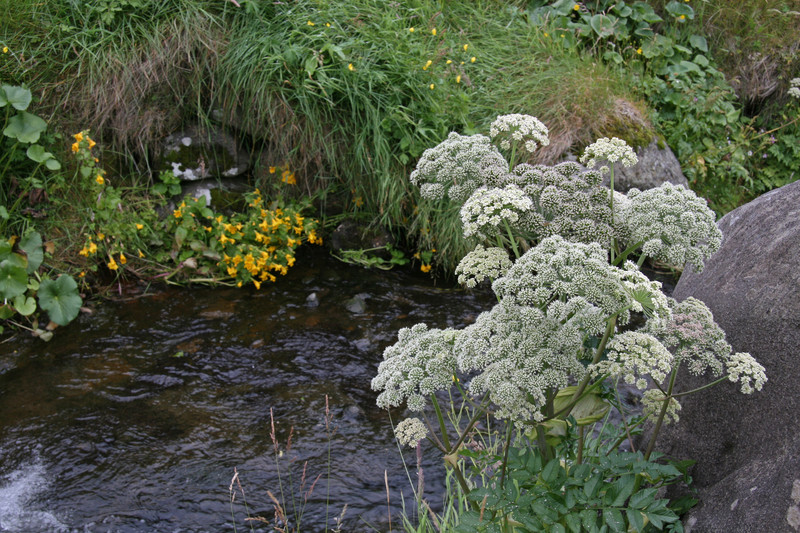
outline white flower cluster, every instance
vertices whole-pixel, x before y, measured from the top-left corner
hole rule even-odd
[[[609,205],[609,188],[602,186],[602,175],[595,171],[582,172],[579,164],[572,162],[566,162],[551,167],[540,165],[534,166],[526,164],[517,165],[513,172],[514,180],[534,202],[534,209],[527,213],[519,223],[521,229],[542,239],[552,235],[560,235],[568,240],[587,243],[596,242],[607,245],[614,234],[611,212]]]
[[[790,80],[790,87],[787,92],[792,97],[800,99],[800,78],[794,78]]]
[[[395,429],[395,434],[398,441],[401,445],[416,448],[419,442],[420,441],[427,437],[428,431],[424,423],[419,418],[409,418],[399,422]]]
[[[595,377],[607,374],[613,377],[622,377],[627,384],[634,385],[641,390],[647,389],[649,382],[642,376],[649,375],[657,383],[662,383],[672,369],[673,356],[658,339],[648,334],[635,331],[627,331],[613,337],[607,346],[607,358],[590,367],[592,373]]]
[[[493,283],[493,291],[501,298],[507,298],[521,305],[544,307],[556,299],[564,300],[578,296],[585,298],[588,302],[602,310],[601,328],[606,318],[619,314],[619,324],[626,324],[630,318],[630,311],[644,311],[646,305],[652,314],[663,317],[669,314],[667,303],[658,282],[651,282],[630,263],[622,269],[609,264],[606,250],[596,243],[586,244],[566,241],[560,235],[547,238],[521,256],[507,273]]]
[[[651,420],[655,421],[658,417],[665,401],[666,395],[658,389],[649,389],[643,393],[641,400],[643,411],[643,415]],[[670,399],[663,421],[666,425],[672,422],[678,423],[679,419],[678,411],[681,411],[681,406],[675,397]]]
[[[643,191],[632,189],[627,194],[629,202],[621,213],[629,233],[628,239],[631,243],[642,242],[642,253],[648,256],[680,267],[689,262],[699,271],[703,270],[704,260],[714,254],[720,247],[722,235],[715,222],[715,215],[708,207],[704,199],[697,197],[693,191],[667,183],[659,187]]]
[[[424,409],[428,397],[436,391],[449,389],[455,372],[456,364],[452,349],[453,342],[457,335],[455,330],[430,329],[422,322],[410,328],[402,328],[398,333],[398,342],[386,348],[383,355],[384,359],[379,365],[377,375],[371,382],[372,390],[381,391],[377,399],[377,405],[385,409],[398,406],[405,400],[409,409],[418,412]]]
[[[586,148],[580,161],[588,167],[592,168],[596,165],[598,161],[607,161],[611,163],[620,162],[626,167],[630,167],[638,163],[638,158],[633,150],[624,140],[614,137],[610,138],[601,138]]]
[[[729,374],[728,379],[732,382],[741,382],[741,392],[745,394],[751,394],[754,390],[761,391],[767,380],[764,367],[760,364],[748,353],[735,353],[726,363],[726,369]]]
[[[459,263],[455,270],[459,284],[471,288],[475,287],[486,279],[493,281],[506,273],[511,268],[512,263],[508,256],[508,252],[504,248],[494,247],[485,248],[481,245],[477,245],[475,249],[464,256]]]
[[[710,370],[715,377],[722,375],[725,363],[729,358],[732,350],[725,338],[725,333],[716,323],[711,312],[703,302],[693,297],[688,297],[681,303],[669,297],[669,304],[672,309],[672,318],[667,321],[649,321],[643,330],[656,336],[675,356],[675,364],[686,364],[693,375],[700,375]]]
[[[465,202],[460,211],[464,237],[475,235],[483,239],[492,238],[499,232],[506,232],[501,224],[508,223],[510,227],[514,227],[522,214],[533,208],[533,203],[520,188],[513,184],[509,184],[504,188],[478,188]]]
[[[499,115],[490,126],[490,136],[496,143],[499,138],[499,146],[506,150],[511,148],[512,143],[520,143],[528,153],[532,153],[540,146],[545,146],[549,144],[548,129],[538,118],[523,114]]]
[[[571,378],[582,379],[586,370],[579,360],[584,353],[585,322],[593,320],[599,311],[582,298],[575,298],[566,302],[554,301],[544,310],[534,307],[522,306],[506,299],[494,306],[491,311],[482,313],[474,323],[463,330],[453,345],[459,368],[464,372],[479,372],[468,384],[469,391],[474,395],[488,394],[497,408],[494,416],[513,420],[520,424],[532,420],[542,420],[541,408],[545,402],[547,389],[554,390],[567,386]]]
[[[500,186],[505,184],[505,176],[508,172],[508,163],[487,137],[482,135],[463,136],[452,131],[447,139],[435,147],[424,151],[410,177],[411,182],[420,187],[421,194],[426,198],[437,200],[447,197],[457,203],[462,203],[480,186]]]

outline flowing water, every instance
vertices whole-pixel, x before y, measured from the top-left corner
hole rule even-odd
[[[463,327],[491,304],[490,296],[434,286],[429,279],[406,272],[375,272],[341,264],[320,250],[304,251],[293,270],[273,286],[256,289],[172,289],[98,305],[92,314],[84,314],[46,343],[20,335],[0,347],[0,532],[183,532],[272,531],[266,524],[246,520],[247,516],[273,518],[275,510],[267,492],[299,511],[311,484],[320,475],[305,504],[301,531],[324,531],[347,505],[342,531],[388,531],[390,514],[396,531],[403,500],[413,509],[410,484],[396,447],[386,412],[376,408],[370,385],[385,346],[395,342],[397,329],[424,321],[432,327]],[[435,504],[442,491],[441,461],[426,462],[426,496]],[[230,488],[235,471],[247,501],[234,483],[235,498],[232,503]],[[272,439],[271,413],[279,446],[277,455]],[[326,396],[331,422],[326,426]],[[306,462],[305,486],[300,487]]]

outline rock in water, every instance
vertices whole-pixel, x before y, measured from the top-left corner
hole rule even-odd
[[[798,359],[800,336],[800,182],[795,182],[766,194],[726,215],[717,223],[723,234],[722,249],[707,262],[702,274],[687,268],[676,287],[673,296],[680,301],[692,295],[706,303],[725,332],[734,352],[749,352],[765,367],[768,381],[761,392],[743,396],[736,385],[725,382],[703,392],[679,399],[683,406],[680,423],[664,428],[656,447],[676,458],[697,460],[692,472],[701,502],[684,520],[691,532],[800,532],[800,365]],[[684,373],[679,381],[681,390],[688,390],[704,382]]]

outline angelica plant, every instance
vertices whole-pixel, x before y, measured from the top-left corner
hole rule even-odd
[[[511,440],[535,447],[542,459],[566,468],[599,458],[583,457],[585,426],[595,424],[609,409],[609,396],[600,393],[609,381],[620,380],[643,390],[643,415],[636,424],[649,420],[655,425],[643,459],[649,462],[661,425],[678,419],[679,398],[726,380],[737,383],[745,395],[762,389],[767,379],[763,367],[747,353],[734,353],[706,305],[692,297],[679,303],[665,295],[659,282],[648,279],[639,269],[646,258],[702,269],[704,262],[718,249],[722,238],[708,205],[689,190],[669,184],[647,191],[632,190],[626,195],[613,190],[614,164],[636,165],[636,153],[621,139],[601,139],[587,148],[581,160],[591,167],[604,160],[611,166],[587,171],[575,162],[551,166],[523,164],[513,166],[516,150],[530,151],[548,144],[546,127],[533,117],[505,114],[492,123],[490,137],[511,153],[511,165],[484,135],[463,136],[453,133],[441,144],[425,152],[410,178],[424,196],[460,208],[463,237],[477,244],[457,266],[458,282],[470,289],[488,280],[498,302],[465,328],[440,330],[421,324],[399,330],[397,343],[387,348],[372,384],[380,407],[406,406],[420,417],[403,421],[394,429],[400,443],[416,447],[423,438],[439,449],[465,495],[475,487],[470,475],[484,479],[500,469],[499,491],[503,488]],[[507,425],[505,435],[487,433],[480,438],[496,453],[465,452],[466,445],[476,440],[481,420],[498,420]],[[697,376],[708,372],[712,381],[694,390],[676,394],[675,382],[681,365]],[[602,455],[614,452],[625,436],[610,442]],[[510,515],[499,513],[503,531],[510,530]],[[604,171],[611,171],[611,187],[602,185]],[[627,481],[635,493],[643,480]],[[464,457],[472,458],[474,470],[467,469]],[[473,497],[473,512],[484,513]],[[638,264],[627,259],[639,255]]]

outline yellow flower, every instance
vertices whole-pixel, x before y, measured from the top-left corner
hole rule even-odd
[[[119,256],[120,264],[124,264],[123,265],[127,263],[127,259],[125,255],[122,253],[120,253]]]
[[[423,70],[427,70],[432,64],[432,60],[428,60],[424,66],[423,65]]]
[[[272,166],[269,167],[269,172],[270,174],[274,174],[276,171],[276,167]]]
[[[89,252],[85,245],[79,252],[79,256],[80,255],[87,257],[88,257],[89,253]]]
[[[436,36],[437,32],[436,28],[433,28],[431,31],[432,35],[435,36]]]
[[[353,71],[355,70],[355,68],[352,63],[349,63],[348,66],[348,70]]]
[[[173,211],[173,216],[176,218],[181,218],[183,214],[181,209],[178,209]]]
[[[78,133],[73,135],[74,139],[75,137],[76,142],[80,143],[83,139],[83,133],[81,132]]]
[[[8,53],[9,50],[7,46],[4,46],[3,49],[3,54]]]
[[[136,225],[135,225],[137,230],[139,230],[143,229],[144,225],[140,223],[136,223]]]
[[[425,273],[429,272],[431,270],[432,266],[423,264],[422,266],[421,264],[420,270]]]
[[[471,57],[470,61],[471,63],[475,63],[476,61],[476,57],[474,56],[472,57]]]
[[[96,253],[97,249],[97,247],[95,243],[90,241],[88,250],[89,254],[93,254]]]
[[[97,236],[98,240],[103,240],[105,237],[104,233],[98,233]]]
[[[447,66],[448,65],[452,63],[452,60],[448,59],[446,62]]]
[[[574,12],[575,11],[579,11],[580,10],[580,6],[577,4],[576,3],[573,7]]]
[[[415,28],[414,27],[410,27],[409,30],[409,32],[413,33],[415,30]]]
[[[326,27],[331,27],[331,24],[330,23],[326,23]]]
[[[642,48],[638,48],[636,51],[637,54],[641,54],[643,53]]]
[[[240,287],[238,288],[242,287],[242,283],[240,280],[237,284],[237,287]]]
[[[544,37],[549,37],[549,34],[546,32],[544,32]]]
[[[96,177],[95,181],[100,185],[102,185],[106,182],[105,181],[102,175],[98,174]]]
[[[116,262],[112,256],[107,264],[107,265],[110,270],[116,271],[118,268],[118,266]]]
[[[294,185],[296,184],[296,180],[295,175],[294,173],[289,171],[290,170],[285,170],[282,174],[282,181],[290,185]]]
[[[74,153],[77,153],[79,150],[79,143],[77,142],[75,143],[73,143],[71,148]]]
[[[435,84],[431,83],[429,87],[432,91],[435,87]]]
[[[144,258],[145,256],[141,250],[137,250],[139,258]]]
[[[85,277],[86,273],[85,271],[81,271],[78,276],[80,278],[81,278]]]
[[[684,15],[680,15],[680,20],[685,20],[686,18],[686,16]]]
[[[260,289],[261,284],[262,283],[258,281],[254,279],[253,278],[252,283],[255,285],[256,289]]]
[[[460,83],[461,81],[461,75],[457,75],[456,79],[456,83]]]
[[[463,46],[463,50],[466,51],[468,50],[468,46],[470,46],[468,44],[464,44]]]
[[[89,147],[90,149],[94,147],[96,144],[96,142],[90,138],[87,137],[89,143]]]
[[[315,26],[315,22],[314,24],[311,20],[307,21],[307,25],[310,26]]]

